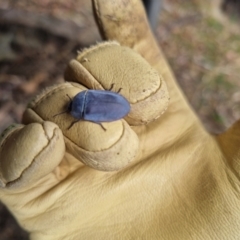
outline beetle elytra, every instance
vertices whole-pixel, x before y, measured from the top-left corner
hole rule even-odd
[[[70,99],[70,103],[67,110],[53,116],[54,117],[61,114],[68,112],[77,120],[72,123],[68,129],[70,129],[73,125],[79,121],[84,120],[96,123],[100,125],[105,130],[106,130],[100,122],[109,122],[118,120],[122,118],[128,114],[130,110],[130,105],[126,98],[119,94],[121,89],[117,92],[111,92],[113,85],[112,83],[111,89],[107,91],[105,90],[86,90],[79,93],[72,99],[67,95]]]

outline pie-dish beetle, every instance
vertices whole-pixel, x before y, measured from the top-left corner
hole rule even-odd
[[[79,93],[72,99],[67,95],[69,97],[70,101],[67,111],[55,115],[52,117],[68,112],[77,120],[72,123],[69,128],[70,129],[73,125],[79,121],[84,120],[96,123],[100,125],[105,130],[106,130],[100,122],[109,122],[118,120],[122,118],[128,114],[130,110],[130,105],[128,101],[121,95],[119,93],[121,89],[117,92],[110,92],[113,87],[113,83],[111,87],[108,91],[106,90],[86,90]]]

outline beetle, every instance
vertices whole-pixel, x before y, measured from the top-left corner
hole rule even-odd
[[[70,102],[67,110],[61,113],[57,114],[52,117],[54,117],[63,113],[69,112],[73,117],[77,119],[76,121],[72,122],[68,129],[70,129],[73,125],[79,121],[84,120],[99,124],[105,130],[106,130],[100,122],[109,122],[118,120],[122,118],[128,114],[130,110],[130,105],[126,98],[119,94],[121,87],[118,92],[112,92],[113,84],[109,90],[86,90],[79,93],[75,95],[73,99],[68,95]]]

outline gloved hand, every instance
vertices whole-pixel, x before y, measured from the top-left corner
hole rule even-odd
[[[85,50],[74,60],[70,62],[65,74],[66,82],[48,89],[29,104],[23,118],[23,125],[12,126],[2,134],[0,154],[0,199],[10,210],[23,228],[29,231],[32,239],[185,239],[237,239],[240,235],[240,188],[239,184],[240,172],[240,120],[226,132],[215,137],[207,133],[185,99],[151,33],[148,26],[142,5],[139,0],[123,1],[95,0],[93,3],[96,19],[104,39],[118,41],[121,45],[114,42],[107,42]],[[84,89],[109,89],[113,82],[116,93],[121,86],[121,92],[131,103],[131,113],[123,120],[114,122],[104,123],[105,131],[96,123],[81,121],[68,129],[74,119],[69,113],[53,116],[66,110],[69,103],[67,94],[72,97]],[[168,91],[171,99],[168,106]]]

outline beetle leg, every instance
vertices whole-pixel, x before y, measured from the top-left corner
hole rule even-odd
[[[117,93],[121,93],[119,92],[123,89],[121,88],[120,87]]]
[[[73,121],[68,128],[68,130],[73,127],[74,124],[80,121],[81,120],[75,120],[77,121]]]
[[[73,127],[74,124],[80,121],[81,121],[81,119],[79,120],[73,121],[69,127],[68,126],[68,130]],[[101,126],[104,131],[106,131],[106,128],[99,122],[92,122],[95,123]]]
[[[112,83],[109,90],[107,91],[111,91],[113,89],[114,85],[114,83]],[[119,93],[121,93],[119,92],[123,89],[122,88],[118,88],[120,89],[116,92]]]
[[[66,113],[70,112],[69,109],[70,104],[71,106],[72,98],[67,94],[66,94],[69,99],[70,99],[70,103],[68,105],[67,110],[64,111],[54,115],[51,117],[55,117],[64,113]]]
[[[100,123],[96,123],[99,124],[101,126],[104,131],[106,131],[106,128],[99,122]]]
[[[113,89],[114,85],[114,83],[112,83],[110,87],[111,88],[107,90],[110,91]]]
[[[101,126],[101,127],[105,132],[106,130],[106,129],[102,124],[101,122],[92,122],[95,123]]]

